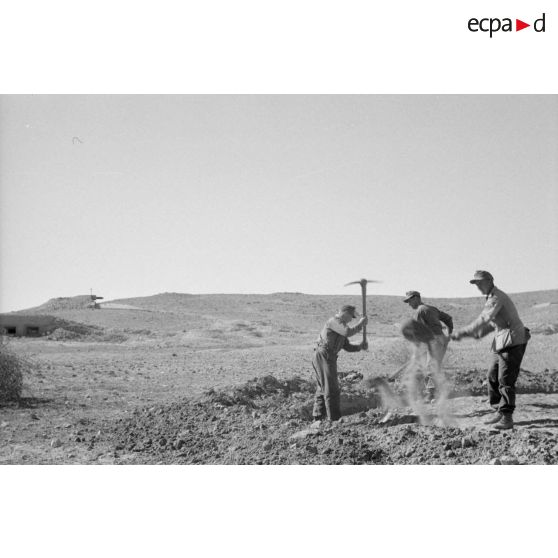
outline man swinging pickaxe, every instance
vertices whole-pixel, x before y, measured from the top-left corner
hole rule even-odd
[[[366,295],[367,283],[380,283],[380,281],[374,280],[368,280],[363,278],[359,281],[350,282],[345,285],[346,286],[354,284],[360,284],[362,293],[362,309],[363,307],[362,313],[364,317],[366,314]],[[363,336],[363,342],[367,347],[366,332],[366,326],[365,324],[362,330]]]

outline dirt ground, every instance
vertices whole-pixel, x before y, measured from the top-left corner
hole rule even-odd
[[[344,417],[336,424],[312,424],[310,412],[314,387],[311,364],[312,342],[322,323],[322,316],[305,316],[298,322],[289,315],[291,298],[300,306],[300,298],[281,296],[281,308],[288,307],[284,315],[269,315],[270,300],[256,301],[267,313],[266,320],[258,313],[237,319],[234,307],[228,315],[206,315],[195,328],[179,313],[116,309],[78,314],[72,309],[72,319],[103,328],[103,336],[92,339],[28,338],[10,339],[10,349],[32,361],[21,402],[0,406],[0,464],[90,464],[197,463],[328,464],[357,463],[385,464],[558,463],[558,346],[555,335],[542,326],[558,321],[547,313],[528,346],[518,384],[515,430],[497,434],[481,423],[487,413],[485,370],[490,341],[451,343],[446,358],[446,374],[452,388],[449,425],[422,425],[403,403],[389,414],[377,392],[368,390],[362,378],[387,376],[408,359],[407,343],[394,334],[395,323],[371,322],[368,352],[340,354]],[[137,308],[142,299],[121,301]],[[317,308],[315,299],[308,299],[312,308]],[[400,392],[399,380],[391,388]]]
[[[314,385],[310,368],[311,346],[277,346],[242,349],[207,349],[202,351],[117,345],[88,344],[37,340],[16,340],[11,344],[33,360],[36,367],[26,379],[25,399],[18,405],[3,406],[0,421],[0,463],[362,463],[486,463],[509,453],[521,463],[556,463],[558,459],[558,371],[548,368],[535,372],[523,369],[518,385],[518,405],[515,431],[494,436],[480,423],[487,410],[483,368],[448,369],[448,378],[452,383],[451,415],[455,418],[455,427],[420,426],[408,408],[395,409],[391,418],[382,422],[386,412],[379,397],[343,379],[343,404],[345,416],[339,425],[322,425],[297,439],[297,432],[308,430]],[[267,394],[254,394],[240,401],[228,401],[226,396],[255,378],[269,378],[280,384],[297,376],[302,380],[298,389],[285,396],[280,387]],[[372,372],[381,375],[395,366],[388,362],[383,366],[371,353],[341,356],[340,369],[357,379]],[[399,344],[399,339],[383,340],[386,352]],[[474,445],[454,448],[467,436],[473,436]],[[217,393],[212,399],[207,390]]]

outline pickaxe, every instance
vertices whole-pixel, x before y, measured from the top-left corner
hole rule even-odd
[[[355,284],[360,284],[362,293],[362,305],[363,311],[362,309],[363,316],[366,315],[366,293],[367,283],[379,283],[382,281],[372,280],[368,280],[363,278],[360,281],[356,281],[348,283],[344,286]],[[365,324],[362,331],[363,333],[363,342],[366,343],[366,326]]]

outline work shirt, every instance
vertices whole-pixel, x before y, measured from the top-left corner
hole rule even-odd
[[[440,310],[433,306],[422,303],[417,307],[415,319],[430,329],[434,335],[440,335],[443,333],[442,322],[446,325],[450,334],[453,330],[453,324],[452,317],[448,314]]]
[[[347,338],[362,330],[363,324],[352,327],[343,324],[338,316],[334,316],[328,320],[321,331],[317,341],[318,347],[324,347],[332,358],[336,358],[341,349],[351,352],[356,352],[360,350],[360,346],[351,344]]]
[[[466,327],[461,330],[462,335],[480,338],[492,331],[498,332],[506,329],[510,330],[512,342],[511,346],[525,344],[528,339],[528,334],[524,325],[519,317],[518,313],[515,306],[508,295],[494,286],[490,293],[486,297],[485,305],[479,317]]]

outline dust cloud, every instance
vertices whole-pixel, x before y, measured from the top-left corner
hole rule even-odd
[[[421,425],[455,426],[455,421],[452,416],[449,401],[449,386],[444,372],[442,363],[449,339],[447,337],[437,343],[410,342],[410,356],[406,363],[387,378],[383,377],[370,377],[365,380],[366,387],[375,391],[379,396],[386,413],[382,421],[387,422],[391,417],[395,408],[410,407]],[[399,377],[404,392],[400,395],[396,392],[389,383]],[[425,400],[425,392],[434,393],[434,397],[432,401]]]

